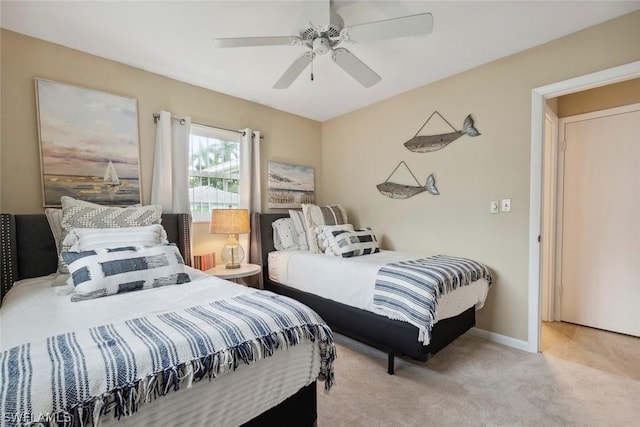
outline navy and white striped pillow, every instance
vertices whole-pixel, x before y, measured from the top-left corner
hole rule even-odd
[[[321,253],[318,243],[315,231],[318,226],[327,225],[340,225],[348,223],[346,211],[340,205],[324,206],[319,206],[312,204],[302,204],[302,210],[307,231],[307,238],[310,252]]]
[[[334,255],[331,249],[329,239],[333,231],[343,230],[346,231],[354,231],[354,228],[352,224],[343,224],[339,225],[325,225],[316,227],[317,242],[320,252],[324,253],[328,255]]]
[[[139,290],[155,288],[170,285],[177,285],[190,282],[190,276],[185,272],[184,261],[177,247],[173,244],[167,244],[148,247],[140,247],[102,248],[80,252],[65,251],[61,254],[67,264],[71,274],[75,292],[71,300],[77,301]]]
[[[329,244],[332,251],[336,256],[351,257],[371,254],[379,252],[379,246],[376,237],[371,228],[368,227],[363,229],[359,229],[354,231],[336,230],[331,232],[328,236]]]

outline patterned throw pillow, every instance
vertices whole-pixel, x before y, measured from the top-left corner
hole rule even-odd
[[[341,256],[345,258],[376,253],[379,252],[379,246],[376,237],[370,227],[353,231],[345,231],[339,230],[330,232],[329,239],[330,247],[335,256]]]
[[[173,244],[148,247],[139,247],[103,248],[80,252],[62,252],[62,257],[68,266],[75,291],[71,301],[78,301],[139,290],[155,288],[170,285],[177,285],[190,282],[190,276],[185,272],[184,261],[177,247]]]
[[[274,246],[277,251],[285,250],[300,250],[299,240],[297,231],[291,218],[282,218],[273,222],[272,225],[274,232],[273,236],[274,238]]]
[[[334,255],[330,247],[328,239],[331,235],[332,230],[333,231],[341,230],[346,231],[354,231],[354,228],[352,224],[344,224],[340,225],[329,225],[319,226],[315,229],[318,245],[319,250],[324,253],[328,255]]]
[[[116,207],[104,206],[82,201],[65,196],[62,196],[61,200],[62,206],[62,214],[61,225],[64,231],[68,232],[73,228],[109,228],[143,226],[155,224],[159,224],[161,220],[162,209],[160,205],[154,205],[134,207]]]
[[[297,233],[297,239],[300,250],[309,250],[309,246],[307,236],[307,231],[305,223],[304,216],[302,211],[293,210],[289,210],[289,214]]]
[[[162,210],[160,205],[154,205],[124,208],[104,206],[79,200],[66,196],[61,197],[62,210],[61,227],[62,227],[61,246],[60,251],[68,251],[72,245],[65,244],[66,235],[74,228],[111,228],[147,226],[160,223]],[[64,260],[60,256],[57,275],[68,274]],[[57,277],[53,284],[64,284]]]
[[[311,204],[303,204],[302,207],[307,232],[307,236],[310,252],[320,253],[315,230],[318,226],[327,225],[339,225],[348,223],[346,212],[340,205],[328,206],[319,206]]]

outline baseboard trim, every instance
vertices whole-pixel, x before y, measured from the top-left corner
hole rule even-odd
[[[504,345],[521,350],[529,352],[529,345],[527,341],[520,340],[510,337],[493,332],[474,327],[469,330],[470,334],[477,337],[485,339],[492,342]]]

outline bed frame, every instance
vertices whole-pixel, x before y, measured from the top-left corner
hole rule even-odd
[[[314,309],[333,330],[388,353],[388,373],[394,375],[394,356],[407,356],[419,361],[425,361],[475,325],[475,307],[471,307],[457,316],[439,321],[434,325],[430,345],[424,346],[417,340],[418,328],[405,322],[394,320],[289,287],[269,279],[268,274],[268,253],[274,251],[272,222],[278,219],[288,217],[286,213],[274,213],[264,214],[254,213],[252,219],[252,242],[257,243],[258,250],[257,259],[262,262],[264,288],[295,299]]]
[[[41,214],[15,215],[9,214],[0,214],[0,303],[15,281],[23,279],[47,275],[57,271],[57,256],[54,238],[45,215]],[[255,427],[272,425],[312,427],[317,425],[317,400],[316,381],[300,390],[286,400],[243,425],[245,427]],[[162,214],[162,223],[167,233],[168,240],[178,246],[187,264],[191,266],[190,234],[191,222],[189,214]]]

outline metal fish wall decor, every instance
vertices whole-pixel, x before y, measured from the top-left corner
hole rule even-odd
[[[435,179],[432,173],[429,175],[424,186],[420,185],[420,183],[404,161],[401,161],[389,176],[385,182],[377,185],[378,191],[384,196],[395,199],[405,199],[412,197],[425,191],[433,195],[438,195],[440,194],[435,184]],[[388,182],[391,177],[401,165],[404,165],[416,181],[418,185],[414,186]]]
[[[432,173],[428,178],[425,186],[412,186],[394,183],[388,181],[377,185],[379,192],[387,197],[395,199],[405,199],[416,195],[426,191],[433,195],[438,195],[440,194],[435,185],[435,179]]]
[[[431,115],[418,131],[414,137],[404,143],[404,146],[411,151],[421,153],[437,151],[443,148],[452,142],[464,135],[474,137],[482,134],[474,127],[474,122],[470,114],[465,119],[463,125],[462,130],[456,130],[439,112],[435,111]],[[433,116],[434,114],[438,114],[454,131],[449,133],[434,135],[430,135],[418,136],[417,134],[420,132]]]

